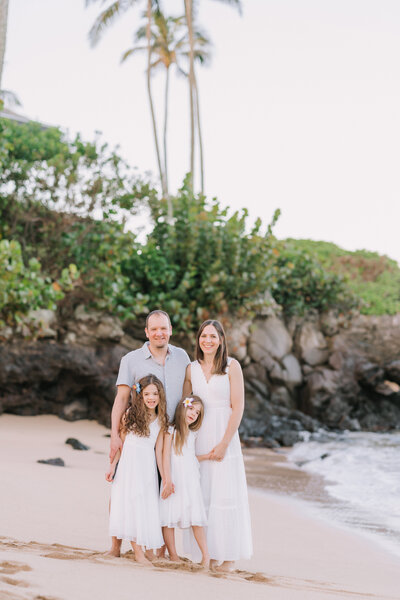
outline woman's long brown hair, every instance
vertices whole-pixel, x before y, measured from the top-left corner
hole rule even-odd
[[[214,360],[213,369],[213,374],[219,374],[221,375],[226,373],[228,353],[225,331],[221,323],[216,320],[206,320],[201,324],[196,337],[196,345],[195,356],[196,360],[202,361],[204,358],[204,354],[200,347],[200,337],[206,326],[211,325],[216,329],[220,340],[220,345],[217,350]]]
[[[187,438],[189,431],[197,431],[201,426],[204,415],[204,405],[201,399],[195,395],[188,396],[192,401],[193,405],[198,404],[200,407],[200,412],[196,420],[192,423],[189,426],[186,421],[186,414],[187,408],[184,404],[184,400],[180,400],[176,409],[173,424],[175,429],[173,442],[175,453],[179,455],[182,454],[182,450]]]
[[[155,409],[156,414],[160,422],[161,430],[165,432],[168,430],[168,418],[166,408],[166,400],[164,388],[162,383],[155,375],[148,375],[137,381],[141,385],[139,394],[132,390],[132,398],[131,403],[124,415],[123,420],[123,429],[127,432],[132,432],[139,436],[148,437],[150,434],[150,413],[145,404],[143,398],[143,392],[145,388],[153,383],[157,388],[159,396],[159,403]]]

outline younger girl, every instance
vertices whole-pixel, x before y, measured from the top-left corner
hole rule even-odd
[[[194,536],[202,553],[202,566],[209,567],[209,556],[206,541],[206,536],[203,528],[207,523],[200,482],[199,461],[208,459],[208,455],[195,457],[195,438],[203,420],[204,410],[203,403],[199,397],[193,396],[181,401],[176,408],[174,426],[169,428],[164,440],[163,459],[163,481],[160,504],[161,522],[164,538],[171,560],[179,560],[175,545],[175,527],[185,528],[192,527]]]
[[[160,467],[162,462],[162,450],[163,436],[168,427],[165,394],[161,381],[153,375],[147,375],[134,385],[132,403],[123,417],[122,428],[125,437],[122,452],[118,452],[105,477],[110,481],[115,476],[112,486],[109,529],[110,535],[118,539],[126,539],[130,541],[134,550],[136,561],[142,564],[151,564],[144,554],[145,549],[150,550],[153,557],[153,550],[163,546],[159,510],[159,492],[156,459]],[[115,468],[119,459],[118,469]]]

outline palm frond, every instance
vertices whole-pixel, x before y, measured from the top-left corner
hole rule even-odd
[[[120,61],[121,63],[125,62],[128,58],[134,54],[134,53],[147,50],[147,47],[145,46],[137,46],[132,48],[131,48],[124,52],[121,57]]]
[[[94,47],[99,41],[102,35],[107,28],[114,23],[115,20],[123,14],[137,2],[137,0],[115,0],[112,4],[102,11],[98,16],[89,32],[89,39],[92,47]],[[90,2],[92,0],[86,0]]]
[[[242,5],[241,0],[217,0],[219,1],[230,5],[238,9],[240,15],[242,15]]]

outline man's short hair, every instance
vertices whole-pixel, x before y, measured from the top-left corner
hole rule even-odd
[[[148,326],[148,323],[151,316],[156,315],[161,315],[166,316],[171,327],[171,321],[169,315],[165,311],[158,309],[157,309],[152,311],[147,315],[146,320],[146,324],[145,326],[147,330]]]

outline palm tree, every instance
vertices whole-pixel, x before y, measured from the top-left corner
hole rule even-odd
[[[191,186],[193,191],[193,186],[195,138],[195,111],[197,115],[200,148],[202,148],[201,135],[201,131],[199,128],[199,103],[198,88],[196,78],[194,65],[195,57],[195,51],[194,49],[195,39],[193,27],[194,19],[193,13],[197,3],[192,0],[184,0],[184,8],[189,37],[189,89],[190,111],[191,122],[190,131],[190,173],[192,174],[191,181]],[[219,0],[234,6],[241,12],[241,0]],[[202,183],[202,193],[203,191],[203,181]]]
[[[8,15],[8,0],[0,0],[0,89],[1,91],[2,78],[4,62],[5,51],[6,45],[7,25]]]
[[[155,70],[159,67],[164,67],[166,72],[165,87],[164,116],[163,141],[164,167],[164,175],[168,192],[168,162],[167,139],[170,77],[170,69],[174,64],[179,74],[188,75],[181,66],[180,58],[187,58],[188,50],[187,31],[183,17],[166,17],[158,10],[154,12],[153,25],[151,33],[153,61],[150,69]],[[122,57],[122,61],[136,53],[145,50],[146,47],[139,44],[145,38],[145,27],[141,27],[137,32],[135,36],[135,42],[140,42],[125,52]],[[203,36],[204,44],[207,39]],[[205,61],[205,51],[203,57]]]
[[[166,190],[165,181],[162,168],[155,115],[151,87],[151,28],[153,13],[153,7],[159,8],[158,0],[146,0],[146,9],[147,23],[146,28],[147,50],[147,89],[152,122],[155,147],[161,185],[163,196],[166,196]],[[89,33],[89,38],[92,46],[95,46],[99,41],[103,33],[114,21],[128,10],[139,3],[139,0],[115,0],[105,9],[98,15]],[[86,6],[92,3],[99,1],[99,0],[86,0]],[[104,3],[106,0],[100,0]]]

